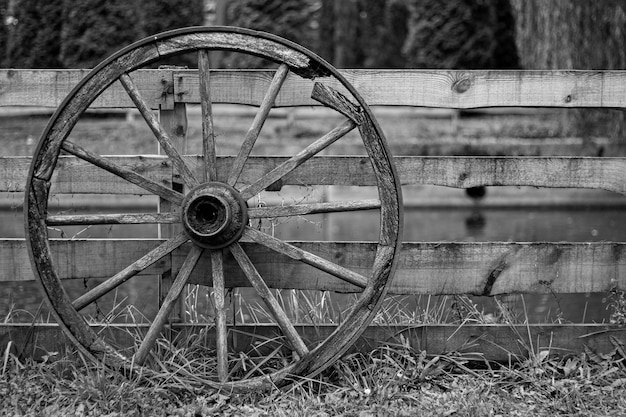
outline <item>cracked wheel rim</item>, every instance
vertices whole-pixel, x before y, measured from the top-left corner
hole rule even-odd
[[[216,376],[214,380],[203,379],[201,384],[233,390],[270,388],[283,385],[297,376],[311,376],[328,367],[354,343],[374,317],[393,275],[401,239],[402,209],[399,182],[383,134],[365,101],[337,70],[314,54],[298,45],[270,34],[236,28],[215,28],[200,27],[171,31],[142,40],[116,53],[92,70],[72,91],[53,115],[43,134],[31,164],[25,200],[25,221],[27,242],[34,271],[55,316],[68,337],[85,354],[112,367],[139,369],[148,376],[153,366],[151,356],[157,339],[166,327],[169,315],[199,261],[207,258],[215,296]],[[49,226],[73,224],[85,225],[111,223],[181,223],[180,230],[125,268],[75,299],[70,299],[55,265],[49,232]],[[252,242],[275,253],[292,258],[321,273],[363,288],[349,314],[329,337],[316,344],[303,340],[250,258],[242,242]],[[175,190],[79,145],[68,139],[78,120],[99,95],[118,80],[157,139],[174,171],[182,179],[183,189]],[[352,130],[358,131],[372,168],[378,192],[378,200],[282,205],[251,209],[246,202],[284,178]],[[209,50],[233,51],[258,56],[274,62],[278,66],[253,123],[231,165],[223,169],[218,168],[211,102]],[[292,361],[267,374],[239,379],[231,379],[226,342],[228,333],[223,303],[225,287],[224,258],[232,257],[252,286],[265,301],[289,348],[297,353]],[[250,218],[268,218],[375,208],[379,213],[378,241],[374,244],[373,257],[368,274],[362,274],[250,226]],[[133,71],[173,55],[197,52],[200,102],[202,111],[202,151],[200,169],[191,165],[176,149],[170,137],[154,115],[133,79]],[[288,76],[310,80],[311,97],[339,113],[344,121],[317,140],[252,181],[244,181],[243,176],[259,131]],[[168,293],[137,347],[131,352],[119,348],[88,323],[80,311],[127,280],[133,279],[150,265],[186,247],[185,258]],[[50,215],[48,210],[52,184],[61,154],[69,154],[165,200],[175,209],[170,212],[142,216],[125,213],[98,216]]]

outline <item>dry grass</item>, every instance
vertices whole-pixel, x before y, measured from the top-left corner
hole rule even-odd
[[[236,415],[272,416],[277,415],[303,416],[350,415],[361,416],[390,415],[456,416],[561,415],[624,415],[626,411],[626,359],[623,346],[616,341],[614,352],[599,357],[590,352],[574,357],[554,357],[543,352],[511,365],[488,363],[468,363],[462,356],[452,352],[441,355],[433,355],[414,349],[404,340],[397,344],[380,347],[370,352],[348,355],[318,377],[300,382],[280,391],[229,395],[216,391],[191,387],[185,384],[173,372],[169,378],[146,380],[125,375],[88,362],[75,352],[64,352],[60,358],[45,357],[43,362],[21,361],[10,353],[4,354],[0,383],[0,406],[7,415],[168,415],[185,416]]]
[[[394,415],[455,416],[576,415],[587,416],[622,415],[626,413],[626,346],[612,337],[613,351],[600,355],[588,350],[579,355],[557,356],[546,350],[538,351],[528,344],[525,356],[510,355],[516,360],[506,364],[470,359],[457,351],[434,355],[416,348],[400,335],[395,342],[368,351],[346,355],[319,376],[299,381],[281,390],[263,393],[229,394],[206,388],[201,381],[215,378],[215,356],[206,339],[206,330],[158,340],[152,361],[155,372],[145,377],[91,363],[74,350],[47,353],[40,362],[20,359],[12,353],[10,343],[3,354],[0,369],[0,406],[6,415],[159,415],[192,416],[227,415],[277,416],[346,415],[363,416]],[[255,344],[248,353],[230,353],[232,378],[244,378],[269,372],[291,359],[277,339],[264,339]],[[413,313],[412,319],[437,322],[460,316],[460,325],[489,321],[466,297],[455,297],[438,303],[426,303],[425,309]],[[383,305],[378,321],[399,321],[402,317],[400,299]],[[612,302],[614,313],[623,307],[622,296],[617,291]],[[511,324],[517,323],[517,319],[503,311],[499,320]],[[322,295],[309,303],[328,303]],[[270,354],[257,355],[265,348],[271,350]]]

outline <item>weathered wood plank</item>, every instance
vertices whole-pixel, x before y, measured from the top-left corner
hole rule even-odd
[[[59,194],[85,193],[94,194],[129,194],[144,195],[149,193],[141,188],[128,182],[113,174],[75,157],[61,156],[51,182],[53,183],[51,192]],[[110,157],[105,158],[115,164],[134,171],[154,181],[171,188],[172,167],[167,157],[152,155],[138,156]],[[0,157],[0,191],[15,192],[24,192],[25,180],[32,159],[28,157]]]
[[[66,279],[85,277],[102,278],[109,278],[146,254],[157,247],[163,241],[151,239],[132,239],[127,241],[111,240],[103,240],[83,241],[78,245],[77,241],[61,240],[51,240],[50,243],[53,256],[53,263],[57,266],[59,277]],[[29,281],[34,279],[24,239],[0,239],[0,281]],[[138,274],[145,274],[152,275],[160,273],[169,267],[169,258],[166,257],[158,261],[149,268],[145,269]]]
[[[470,157],[462,156],[440,157],[394,157],[402,185],[423,185],[428,184],[459,188],[466,188],[480,186],[525,186],[559,188],[579,188],[602,189],[619,193],[626,193],[626,158],[564,157]],[[309,160],[281,179],[283,185],[375,185],[375,179],[367,156],[319,156]],[[86,162],[70,157],[61,157],[53,182],[52,192],[61,194],[76,193],[107,194],[146,194],[147,192],[113,175]],[[151,156],[110,157],[112,162],[135,171],[163,185],[171,184],[171,165],[165,157]],[[30,159],[25,157],[0,157],[0,192],[22,192]],[[250,157],[240,179],[241,184],[251,184],[286,161],[286,157]],[[218,157],[218,172],[225,173],[233,161],[233,157]],[[201,157],[186,159],[198,177],[202,174]]]
[[[466,188],[478,186],[499,186],[504,185],[531,186],[557,188],[597,188],[626,194],[626,159],[616,158],[557,158],[547,157],[541,158],[523,157],[435,157],[415,158],[395,158],[401,178],[411,184],[429,184],[460,188]]]
[[[376,347],[399,343],[401,335],[414,349],[436,355],[454,352],[470,360],[504,362],[523,360],[529,357],[528,346],[532,345],[535,349],[534,353],[546,350],[555,355],[582,354],[586,346],[598,354],[611,352],[615,348],[610,336],[626,344],[626,329],[617,325],[593,324],[565,324],[557,325],[541,324],[519,325],[500,324],[486,325],[442,325],[397,325],[369,326],[347,353],[360,352],[367,353]],[[11,340],[13,353],[18,354],[22,352],[28,357],[39,359],[47,352],[64,352],[64,347],[71,344],[56,324],[0,324],[0,351],[4,352]],[[230,350],[248,352],[251,346],[258,348],[256,341],[275,337],[281,333],[276,325],[255,324],[242,324],[228,327]],[[295,325],[296,329],[303,339],[312,345],[326,338],[336,329],[335,325],[318,324],[314,325]],[[172,328],[177,331],[194,332],[202,330],[209,346],[215,339],[214,327],[173,324]],[[118,333],[112,329],[107,334],[115,335],[120,346],[131,346],[135,340],[130,340],[124,326],[120,326]],[[270,350],[276,346],[267,346]]]
[[[517,243],[489,242],[485,243],[404,243],[390,292],[397,294],[460,294],[493,295],[519,292],[538,293],[581,293],[609,291],[613,287],[626,288],[626,243]],[[50,241],[59,275],[63,279],[90,277],[110,277],[154,248],[162,241],[154,239],[130,240],[98,240]],[[343,292],[360,291],[357,287],[301,262],[276,253],[260,245],[243,243],[244,248],[261,275],[272,288],[316,289]],[[341,242],[294,242],[295,246],[366,276],[370,274],[376,248],[375,243]],[[0,240],[0,281],[24,281],[33,279],[23,241],[18,239]],[[226,256],[224,262],[226,287],[244,287],[250,285],[231,256]],[[208,254],[202,258],[190,281],[195,283],[212,284],[204,271],[211,270]],[[170,267],[165,258],[141,273],[156,274]],[[173,253],[174,263],[180,264],[186,255],[188,245]]]
[[[626,145],[607,138],[556,137],[532,138],[497,137],[462,137],[444,136],[435,138],[426,138],[413,141],[408,149],[402,141],[394,143],[394,137],[388,138],[390,144],[397,155],[411,155],[434,156],[528,156],[532,157],[541,156],[565,156],[594,157],[600,155],[615,157],[621,157],[626,156]],[[381,118],[384,128],[390,123]]]
[[[626,107],[626,71],[564,71],[560,70],[522,71],[490,70],[469,71],[439,70],[344,70],[340,71],[364,98],[369,105],[391,105],[457,108],[463,109],[487,107]],[[258,105],[272,73],[259,71],[238,71],[214,76],[214,85],[220,91],[229,91],[229,102]],[[276,101],[276,106],[308,106],[316,104],[309,96],[313,87],[312,81],[290,76]],[[187,71],[174,75],[182,80],[177,85],[176,95],[186,102],[197,103],[197,72]],[[224,93],[217,92],[213,102],[225,102]],[[332,83],[333,88],[341,89]],[[247,77],[244,82],[241,77]]]
[[[497,107],[626,107],[626,71],[574,71],[552,70],[524,71],[490,70],[465,71],[443,70],[341,70],[342,74],[352,83],[370,105],[395,105],[462,108]],[[86,74],[86,70],[12,70],[0,70],[0,106],[34,106],[57,107],[74,85]],[[212,103],[233,103],[259,105],[273,77],[274,71],[256,70],[211,70]],[[167,95],[167,89],[175,88],[175,100],[191,103],[200,103],[198,73],[194,70],[170,70],[140,70],[132,73],[139,89],[152,108],[156,108]],[[320,105],[309,97],[314,82],[292,75],[287,80],[276,100],[276,107]],[[134,106],[119,84],[115,83],[90,107],[99,108],[130,108]],[[170,82],[173,74],[178,79],[173,87]]]
[[[0,73],[0,106],[19,106],[58,107],[71,90],[84,76],[88,74],[89,70],[50,70],[18,69],[2,69]],[[141,94],[149,104],[151,108],[157,109],[170,95],[166,91],[171,88],[172,70],[141,70],[133,73],[134,80]],[[118,81],[116,82],[96,99],[90,108],[134,108],[134,105]]]

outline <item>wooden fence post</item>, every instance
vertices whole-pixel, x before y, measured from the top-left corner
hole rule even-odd
[[[159,108],[159,117],[161,125],[171,138],[174,145],[182,156],[186,153],[187,143],[187,129],[188,123],[185,103],[174,102],[173,87],[174,80],[168,80],[167,83],[163,83],[164,87],[168,89],[166,98]],[[171,268],[159,277],[159,306],[167,294],[178,272],[180,266],[172,261]],[[176,322],[185,320],[185,303],[186,291],[183,292],[178,302],[178,308],[175,308],[170,319]],[[180,225],[159,225],[158,237],[162,239],[170,237],[182,229]],[[183,192],[183,181],[173,170],[172,175],[172,188],[179,192]],[[160,197],[158,211],[161,212],[170,212],[172,209],[172,203]],[[162,149],[159,145],[159,155]]]

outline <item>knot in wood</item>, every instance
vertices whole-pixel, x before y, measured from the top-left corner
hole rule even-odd
[[[461,94],[466,92],[467,91],[471,88],[472,82],[470,78],[466,77],[465,77],[455,81],[452,86],[452,90],[457,93]]]
[[[161,80],[162,87],[162,91],[161,95],[163,96],[172,95],[174,94],[174,87],[173,83],[168,81],[164,79]]]

